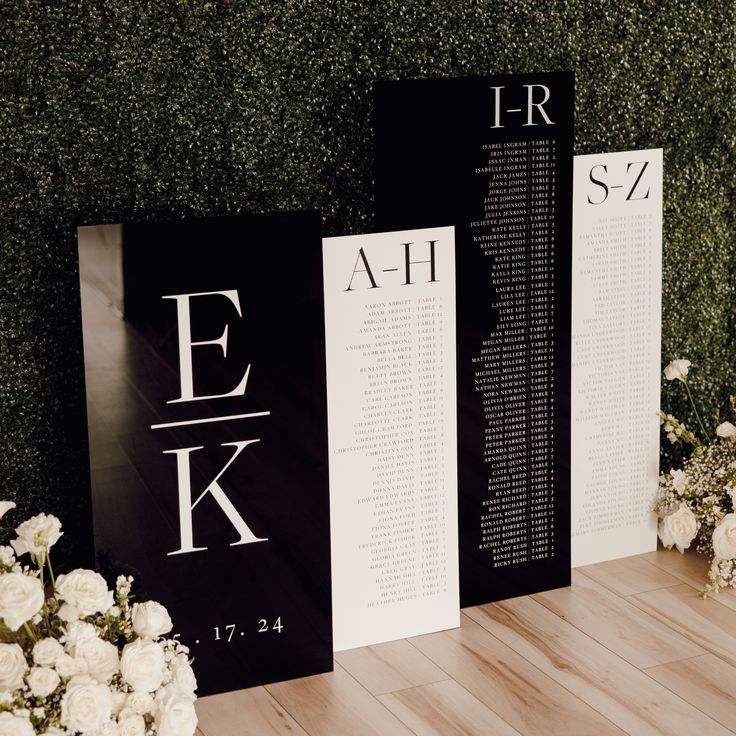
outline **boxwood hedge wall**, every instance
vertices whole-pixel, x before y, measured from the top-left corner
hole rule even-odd
[[[662,146],[665,150],[665,246],[663,360],[685,355],[694,361],[693,390],[712,415],[736,386],[733,292],[736,246],[733,193],[736,164],[736,5],[708,0],[661,0],[539,3],[535,0],[426,0],[420,2],[328,0],[173,0],[159,3],[140,0],[18,0],[0,6],[0,497],[16,499],[23,514],[41,508],[61,513],[67,526],[87,521],[68,493],[83,499],[87,482],[80,408],[83,395],[72,223],[292,208],[322,208],[327,234],[369,231],[372,223],[371,89],[375,79],[574,69],[577,75],[576,153]],[[686,415],[680,393],[667,385],[662,403]],[[622,352],[620,364],[600,366],[616,382],[627,358]]]

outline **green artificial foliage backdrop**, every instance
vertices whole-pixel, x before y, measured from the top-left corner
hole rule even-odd
[[[263,1],[19,0],[0,4],[0,498],[16,499],[21,509],[12,522],[41,509],[59,513],[67,526],[84,522],[81,505],[67,500],[71,489],[82,497],[87,484],[81,410],[83,395],[73,223],[192,216],[280,209],[321,208],[327,234],[357,233],[372,229],[372,171],[371,91],[376,79],[565,70],[576,72],[576,154],[663,146],[665,154],[665,236],[663,362],[677,355],[693,360],[692,388],[708,415],[723,409],[730,389],[735,393],[734,282],[736,263],[733,192],[736,169],[736,4],[710,0],[572,1],[430,0],[415,3],[308,0]],[[662,405],[691,421],[679,386],[665,386]],[[619,363],[600,365],[613,381],[619,381],[627,356],[622,352]],[[623,422],[611,428],[612,440],[627,429]],[[416,125],[432,111],[417,111]]]

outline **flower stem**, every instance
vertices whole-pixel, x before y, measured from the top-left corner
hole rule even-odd
[[[683,382],[692,407],[696,417],[702,433],[704,441],[707,438],[707,434],[697,409],[691,392],[687,381],[685,379]]]
[[[28,622],[23,623],[24,628],[31,639],[31,640],[35,642],[37,641],[37,637],[36,636],[29,625]]]
[[[55,591],[56,587],[55,578],[50,558],[50,553],[47,549],[46,557],[46,561],[53,589]]]

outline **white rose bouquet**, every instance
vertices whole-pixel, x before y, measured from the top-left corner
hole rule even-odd
[[[716,418],[714,433],[709,435],[698,411],[688,384],[688,375],[691,364],[688,360],[674,360],[664,368],[665,379],[682,383],[694,412],[702,439],[673,416],[660,411],[660,422],[669,441],[673,443],[681,442],[693,450],[680,468],[660,475],[658,491],[654,506],[659,518],[658,532],[663,545],[668,548],[674,546],[682,553],[694,543],[697,551],[708,555],[711,561],[707,584],[703,591],[703,596],[725,587],[736,588],[736,425]],[[732,396],[730,400],[732,414],[736,418],[736,397]]]
[[[164,606],[153,601],[132,604],[131,588],[132,578],[120,576],[113,592],[100,575],[92,570],[78,569],[55,578],[49,551],[62,534],[60,521],[52,515],[40,514],[19,525],[9,546],[0,546],[0,736],[193,736],[197,723],[194,705],[197,685],[186,647],[174,639],[163,638],[174,626]],[[16,505],[11,502],[0,502],[0,518]],[[28,553],[33,565],[25,565],[19,558]]]

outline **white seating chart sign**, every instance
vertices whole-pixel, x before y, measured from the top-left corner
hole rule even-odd
[[[329,238],[323,240],[331,513],[333,626],[335,652],[459,626],[456,424],[456,372],[454,228],[443,228]]]
[[[576,567],[656,550],[656,521],[650,507],[656,491],[658,477],[661,334],[662,216],[662,149],[576,156],[574,160],[573,207],[573,270],[571,479],[572,489],[572,567]]]

